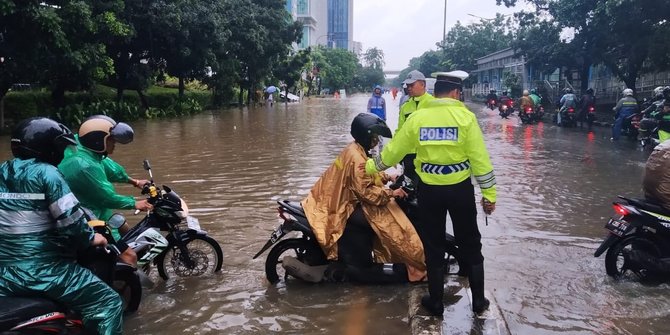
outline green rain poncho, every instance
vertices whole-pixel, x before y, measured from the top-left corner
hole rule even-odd
[[[58,301],[82,315],[85,326],[102,334],[122,334],[122,303],[117,293],[88,270],[76,264],[76,251],[89,247],[94,232],[88,225],[77,200],[57,169],[51,165],[33,160],[13,159],[0,165],[0,296],[42,296]]]
[[[124,169],[110,158],[79,145],[76,150],[66,149],[64,158],[58,167],[75,195],[84,207],[91,210],[98,219],[107,221],[115,209],[135,209],[135,199],[131,196],[120,195],[115,190],[112,182],[128,182],[129,178]],[[116,239],[118,234],[114,233]]]

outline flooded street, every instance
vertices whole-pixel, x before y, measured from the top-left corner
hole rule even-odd
[[[173,279],[146,290],[138,313],[125,319],[126,334],[408,334],[408,292],[416,286],[307,285],[298,283],[271,285],[264,278],[264,255],[252,261],[277,224],[276,199],[301,200],[328,165],[350,140],[349,127],[354,115],[365,110],[368,96],[356,96],[345,99],[312,99],[296,104],[210,112],[182,119],[133,122],[135,141],[127,146],[118,145],[113,156],[136,178],[147,178],[141,160],[150,159],[156,183],[170,186],[184,198],[204,229],[221,244],[224,254],[222,273],[204,278]],[[469,104],[480,120],[497,177],[499,195],[496,212],[485,221],[482,213],[478,218],[483,238],[487,290],[492,293],[512,334],[669,334],[670,296],[667,285],[648,288],[637,283],[612,281],[605,273],[604,257],[592,257],[605,232],[603,226],[613,213],[611,205],[617,194],[637,196],[641,193],[641,182],[646,156],[631,143],[609,143],[609,129],[599,128],[589,135],[585,130],[558,128],[550,122],[533,125],[521,125],[516,115],[505,121],[481,104]],[[389,125],[396,129],[398,106],[387,94]],[[2,137],[2,160],[10,157],[8,137]],[[117,188],[122,193],[140,196],[136,189],[123,185]],[[141,219],[128,213],[131,223]]]

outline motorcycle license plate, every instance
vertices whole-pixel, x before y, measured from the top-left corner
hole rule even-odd
[[[202,230],[198,219],[192,216],[187,216],[186,220],[187,224],[187,226],[191,229],[199,231]]]
[[[280,224],[271,235],[270,240],[272,244],[276,243],[279,239],[285,235],[285,233],[283,230],[283,226],[284,225]]]
[[[629,223],[625,221],[610,219],[606,225],[605,226],[606,230],[607,229],[614,234],[620,237],[623,236],[627,229],[629,225]]]

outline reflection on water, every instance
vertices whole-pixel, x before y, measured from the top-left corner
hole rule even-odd
[[[367,95],[345,99],[314,99],[298,104],[210,112],[184,119],[139,121],[132,124],[136,134],[134,143],[118,146],[114,156],[135,178],[145,177],[141,162],[147,157],[151,162],[156,182],[170,186],[185,198],[205,229],[221,243],[225,255],[222,273],[205,278],[169,280],[146,290],[139,313],[126,319],[125,329],[128,334],[260,334],[275,333],[304,334],[408,334],[407,318],[409,285],[381,286],[281,284],[275,287],[264,281],[264,258],[251,259],[267,239],[277,223],[276,199],[300,200],[343,147],[350,141],[349,126],[354,115],[365,110]],[[645,155],[628,143],[609,143],[608,129],[598,128],[591,134],[585,130],[557,128],[552,124],[521,125],[516,115],[504,121],[493,111],[472,104],[482,127],[497,175],[499,191],[498,209],[485,226],[483,215],[479,216],[486,259],[487,288],[495,297],[513,334],[667,334],[670,328],[666,321],[670,305],[666,285],[646,288],[636,283],[617,283],[606,277],[603,257],[597,259],[592,256],[604,233],[603,225],[612,212],[610,204],[617,194],[639,195]],[[389,124],[395,128],[398,107],[387,94]],[[9,158],[8,137],[0,141],[0,157]],[[120,192],[140,196],[128,185],[120,185]]]

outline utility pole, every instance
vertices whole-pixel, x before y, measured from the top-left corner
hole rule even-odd
[[[444,5],[444,13],[443,30],[443,37],[442,41],[444,44],[444,41],[446,37],[446,23],[447,5],[447,0],[445,0]]]

